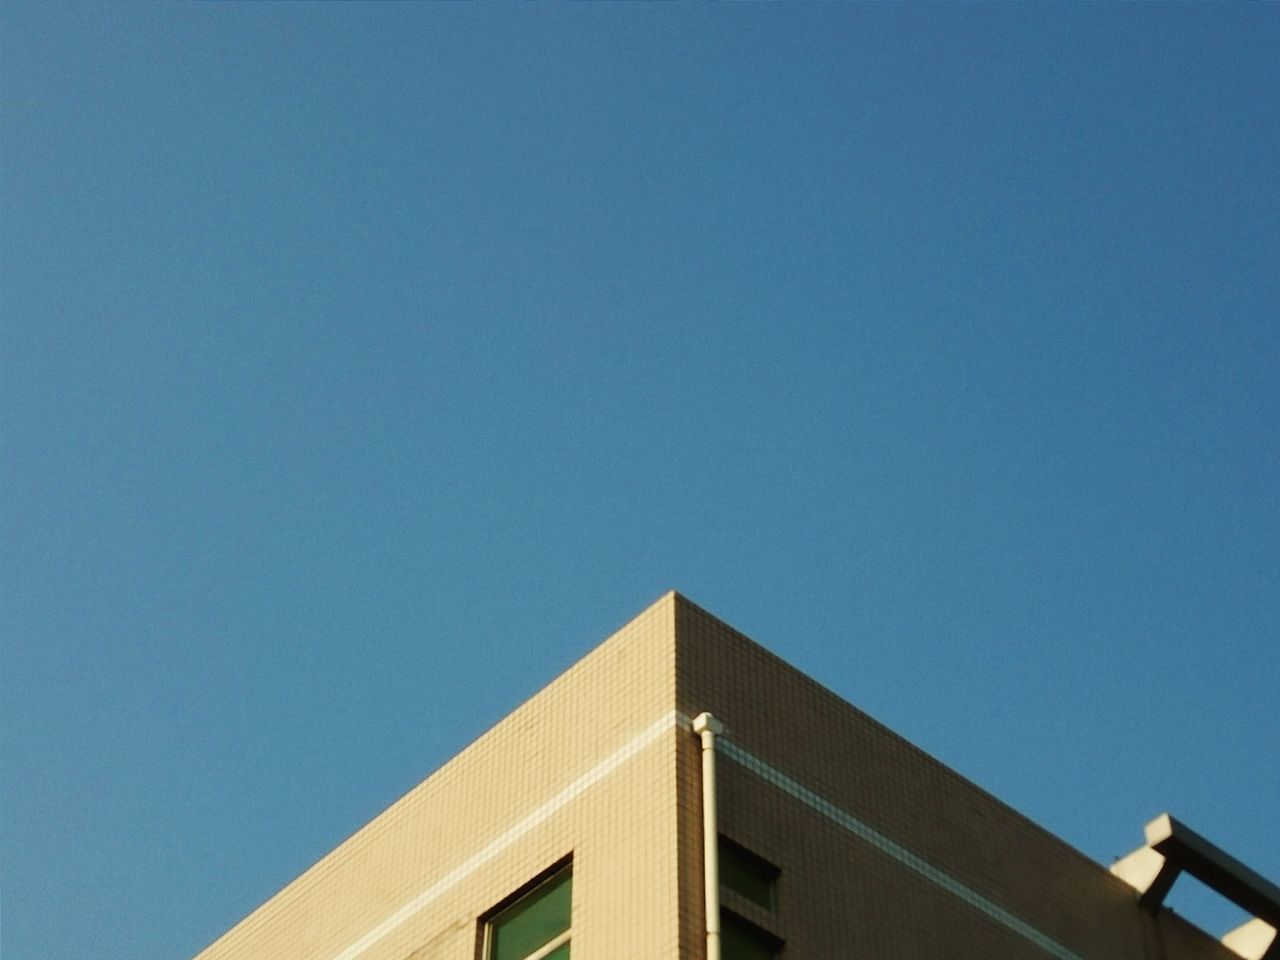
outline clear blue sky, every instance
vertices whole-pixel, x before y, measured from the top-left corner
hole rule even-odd
[[[1280,96],[1280,9],[1273,5],[64,5],[7,3],[0,7],[2,306],[3,945],[5,958],[179,959],[196,952],[666,589],[678,588],[1101,862],[1139,845],[1143,822],[1167,808],[1273,879],[1280,879]]]

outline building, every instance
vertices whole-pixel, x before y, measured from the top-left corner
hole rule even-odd
[[[1280,891],[1174,821],[1154,822],[1146,845],[1107,871],[676,593],[663,597],[200,954],[199,960],[559,960],[699,960],[721,950],[724,960],[951,959],[962,960],[1257,960],[1266,954],[1280,914]],[[1259,917],[1225,945],[1158,904],[1180,869],[1193,872]]]

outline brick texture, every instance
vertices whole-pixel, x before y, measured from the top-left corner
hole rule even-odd
[[[1153,916],[1137,910],[1133,891],[1109,872],[691,602],[677,598],[677,699],[686,716],[709,710],[727,727],[723,736],[1003,913],[1084,960],[1240,960],[1215,940],[1167,910]],[[777,912],[770,915],[727,895],[723,904],[785,939],[786,960],[955,958],[959,960],[1042,960],[1054,956],[1036,942],[737,763],[719,759],[717,804],[722,832],[781,868]],[[681,802],[683,940],[690,948],[704,922],[701,896],[700,805],[691,791]],[[680,746],[681,785],[698,782],[698,746],[690,736]]]
[[[571,952],[575,960],[700,960],[705,956],[700,759],[687,719],[708,710],[727,726],[718,760],[721,831],[781,868],[776,909],[769,911],[726,891],[723,906],[784,940],[783,960],[923,960],[1053,960],[1239,960],[1212,938],[1167,911],[1151,916],[1138,910],[1132,891],[1108,872],[678,594],[666,595],[200,954],[198,960],[480,960],[480,917],[551,866],[572,857],[574,876]]]

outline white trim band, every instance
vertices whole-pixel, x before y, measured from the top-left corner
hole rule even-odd
[[[475,872],[674,727],[689,728],[690,718],[673,710],[649,726],[419,894],[333,957],[332,960],[355,960],[465,878]],[[1003,908],[740,747],[720,735],[714,744],[725,756],[864,841],[991,918],[1059,960],[1085,960],[1081,956]]]
[[[1084,960],[1081,956],[887,837],[722,736],[716,739],[716,747],[726,756],[828,819],[1003,925],[1059,960]]]
[[[334,956],[333,960],[354,960],[405,923],[452,887],[493,859],[517,841],[676,726],[682,718],[676,711],[671,711],[645,729],[466,860],[413,898],[368,932]]]

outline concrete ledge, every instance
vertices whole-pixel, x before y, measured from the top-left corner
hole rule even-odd
[[[1277,940],[1276,929],[1262,920],[1255,918],[1224,935],[1221,942],[1246,960],[1280,960],[1280,944]]]
[[[1139,893],[1139,906],[1154,912],[1159,908],[1179,875],[1184,871],[1253,915],[1253,919],[1225,935],[1221,942],[1246,960],[1280,960],[1280,938],[1276,935],[1280,922],[1280,888],[1166,813],[1149,822],[1144,829],[1147,844],[1112,864],[1110,872],[1125,881]]]
[[[1167,814],[1163,814],[1146,825],[1145,832],[1148,846],[1254,916],[1265,921],[1273,928],[1280,926],[1280,888]]]

